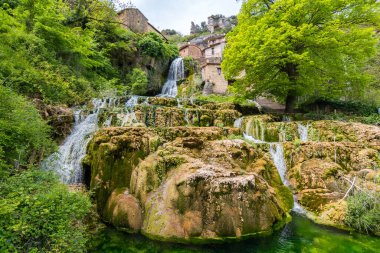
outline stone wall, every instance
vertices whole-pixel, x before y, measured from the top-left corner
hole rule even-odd
[[[202,58],[202,51],[198,46],[194,45],[186,45],[182,47],[181,46],[180,52],[180,56],[184,58],[187,57],[191,56],[194,59],[198,59]]]
[[[148,31],[148,19],[141,12],[141,11],[136,8],[127,8],[120,12],[119,13],[119,20],[122,24],[124,28],[130,29],[132,31],[136,33],[144,33]]]
[[[204,50],[204,56],[207,60],[207,58],[217,57],[222,58],[223,56],[223,52],[226,44],[224,43],[220,43],[209,47]]]
[[[167,41],[166,37],[158,30],[151,24],[148,21],[148,20],[140,10],[136,8],[126,8],[118,13],[118,18],[124,28],[128,29],[136,33],[147,33],[152,32],[157,34],[162,37],[165,41]]]
[[[227,90],[228,86],[228,81],[225,79],[223,74],[221,68],[220,64],[207,63],[207,64],[202,67],[202,76],[206,83],[209,82],[213,84],[213,93],[220,94],[225,94]]]

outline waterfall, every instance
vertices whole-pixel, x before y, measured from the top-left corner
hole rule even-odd
[[[303,142],[307,142],[308,140],[308,131],[309,125],[307,125],[305,126],[299,123],[298,126],[298,131],[300,139]]]
[[[250,121],[246,124],[245,131],[243,134],[245,139],[246,139],[255,143],[266,143],[265,140],[265,128],[263,123],[255,120],[251,120],[253,121]],[[238,123],[240,122],[236,122],[234,123]],[[242,128],[242,127],[243,126],[239,127]]]
[[[281,143],[276,143],[274,144],[270,144],[270,149],[269,151],[273,160],[274,163],[278,171],[282,181],[285,184],[283,185],[289,186],[289,184],[285,177],[287,169],[284,154],[283,147]]]
[[[56,172],[64,183],[69,184],[77,184],[83,182],[82,161],[86,153],[86,149],[92,135],[98,128],[98,116],[101,108],[105,108],[107,105],[106,100],[95,99],[93,101],[94,109],[92,113],[87,116],[83,121],[81,118],[81,111],[76,111],[74,114],[75,124],[72,133],[67,138],[63,144],[59,147],[59,151],[53,154],[42,163],[42,168],[48,170],[52,170]]]
[[[269,152],[282,181],[285,186],[289,187],[290,185],[286,178],[287,167],[284,153],[284,149],[282,143],[286,141],[286,136],[285,131],[282,127],[279,134],[280,143],[272,143],[264,141],[265,134],[265,130],[264,126],[262,122],[258,122],[254,120],[248,121],[244,129],[242,124],[243,118],[235,120],[234,127],[236,127],[244,130],[243,135],[245,139],[254,143],[263,144],[269,144]],[[297,197],[294,195],[294,204],[293,211],[294,211],[300,214],[306,214],[306,211],[302,207],[297,201]],[[249,134],[253,132],[254,137]],[[255,138],[262,138],[260,140]]]
[[[178,97],[177,99],[177,106],[178,108],[182,108],[183,106],[181,103],[181,101]]]
[[[189,115],[187,107],[185,110],[184,117],[187,124],[188,126],[190,124]]]
[[[110,127],[112,123],[113,116],[112,115],[104,122],[103,126],[106,127]]]
[[[139,97],[137,96],[133,96],[126,102],[125,107],[126,113],[122,118],[122,126],[130,126],[134,124],[134,123],[138,123],[138,121],[136,117],[134,109],[138,102]]]
[[[175,97],[178,95],[177,82],[182,79],[184,78],[184,64],[183,59],[180,57],[173,61],[170,67],[169,72],[168,78],[165,84],[164,85],[161,93],[160,96],[165,97]]]
[[[240,128],[238,129],[242,128],[243,118],[242,116],[241,118],[237,119],[234,123],[234,127],[236,128]]]

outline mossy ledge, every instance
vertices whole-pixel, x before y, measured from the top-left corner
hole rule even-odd
[[[191,127],[151,128],[130,127],[132,128],[104,128],[95,135],[89,145],[87,156],[84,162],[89,178],[89,185],[94,194],[98,210],[104,221],[121,230],[134,233],[140,232],[150,238],[163,241],[200,244],[236,241],[255,236],[267,235],[280,228],[289,221],[289,213],[292,208],[293,200],[291,192],[282,183],[265,145],[254,147],[241,140],[227,140],[227,136],[240,134],[240,129],[215,127],[201,128]]]

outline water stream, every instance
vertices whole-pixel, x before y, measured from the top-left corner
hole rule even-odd
[[[305,125],[307,126],[301,124],[300,122],[298,125],[298,131],[300,139],[303,142],[308,142],[308,135],[309,125]]]
[[[176,97],[178,94],[177,82],[182,79],[184,78],[184,63],[183,59],[180,57],[173,61],[170,67],[169,72],[168,78],[162,89],[162,93],[158,96],[165,97]]]
[[[262,122],[259,123],[251,121],[252,122],[248,122],[244,130],[243,135],[245,139],[254,143],[261,144],[269,144],[269,152],[282,181],[285,186],[289,187],[290,185],[286,178],[287,167],[282,142],[286,142],[286,135],[284,129],[282,128],[279,133],[279,142],[265,142],[265,128]],[[294,196],[294,204],[293,211],[294,211],[300,214],[305,214],[306,212],[297,201],[297,196]],[[234,126],[238,128],[243,129],[243,122],[244,118],[240,118],[235,121]],[[254,132],[255,136],[259,136],[260,140],[248,134],[249,133],[254,126]],[[307,128],[306,129],[306,140],[307,138]]]
[[[53,154],[42,163],[42,168],[48,170],[53,170],[58,174],[61,179],[61,181],[67,184],[78,184],[83,181],[82,164],[82,160],[86,153],[86,148],[93,134],[98,128],[98,116],[101,109],[107,107],[107,100],[95,99],[93,101],[93,112],[83,119],[82,112],[81,110],[77,110],[74,114],[75,124],[71,134],[66,139],[63,144],[59,147],[59,151]]]
[[[138,102],[139,97],[137,96],[133,96],[126,102],[125,107],[126,113],[122,118],[122,122],[121,126],[131,126],[136,123],[138,123],[134,109]]]
[[[152,241],[140,235],[132,235],[117,231],[111,228],[105,230],[92,240],[89,252],[94,253],[123,253],[138,252],[171,253],[300,253],[370,253],[376,253],[380,247],[380,239],[354,233],[350,234],[346,232],[318,225],[304,217],[297,214],[293,214],[293,220],[289,223],[281,230],[276,232],[270,236],[258,238],[254,238],[238,242],[226,244],[196,245],[184,245]]]

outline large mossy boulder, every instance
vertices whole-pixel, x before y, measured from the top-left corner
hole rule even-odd
[[[376,173],[378,173],[380,165],[380,146],[376,141],[368,143],[366,142],[361,143],[349,142],[312,142],[297,144],[287,142],[284,146],[288,169],[287,176],[294,193],[296,194],[299,202],[308,212],[310,218],[319,223],[333,226],[341,228],[348,229],[345,223],[345,215],[347,211],[347,205],[346,200],[350,190],[353,186],[355,190],[373,192],[380,192],[380,180],[376,180]]]
[[[283,225],[288,219],[293,203],[291,191],[283,185],[279,175],[268,154],[266,145],[253,147],[241,140],[221,140],[227,136],[238,133],[236,129],[220,128],[180,128],[109,128],[98,132],[89,145],[88,154],[85,160],[86,167],[91,175],[90,187],[95,193],[98,210],[104,220],[118,228],[131,232],[139,231],[152,238],[168,241],[200,243],[240,238],[269,233]]]

